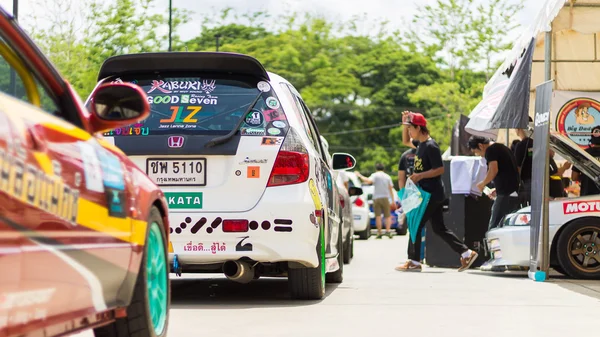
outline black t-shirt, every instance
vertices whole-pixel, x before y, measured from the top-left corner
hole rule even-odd
[[[580,173],[581,188],[580,192],[580,196],[583,196],[600,194],[600,190],[593,180],[588,177],[584,174],[581,174],[581,171],[575,167],[573,167],[572,171]],[[600,161],[600,147],[590,147],[586,149],[587,154],[588,153]]]
[[[488,164],[494,161],[498,162],[498,172],[493,181],[496,188],[496,193],[499,195],[509,195],[517,190],[519,184],[517,166],[514,155],[508,147],[499,143],[494,143],[488,147],[485,153],[485,158]]]
[[[521,180],[531,180],[532,174],[533,140],[530,138],[525,138],[518,143],[515,148],[515,157],[517,166],[521,168],[521,172],[520,176]]]
[[[414,161],[416,153],[416,149],[411,148],[403,153],[401,157],[399,162],[398,169],[400,171],[404,171],[406,172],[406,176],[408,177],[413,174],[414,166]]]
[[[414,158],[414,169],[413,173],[420,173],[435,169],[443,166],[442,158],[440,149],[437,143],[432,139],[428,139],[427,141],[420,143],[416,150],[416,154]],[[434,201],[440,201],[445,199],[444,188],[441,175],[436,177],[423,179],[418,182],[419,187],[431,194],[430,200]]]

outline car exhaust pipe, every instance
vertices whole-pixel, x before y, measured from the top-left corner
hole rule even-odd
[[[223,266],[223,271],[226,277],[231,280],[240,283],[248,283],[254,279],[255,273],[254,269],[251,265],[246,262],[240,261],[226,261]]]

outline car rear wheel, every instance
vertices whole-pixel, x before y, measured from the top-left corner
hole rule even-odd
[[[119,318],[109,325],[97,328],[93,331],[96,337],[159,337],[166,336],[168,324],[170,300],[170,283],[168,277],[167,247],[161,213],[156,207],[152,207],[148,223],[144,251],[131,302],[127,308],[127,317]]]
[[[353,246],[354,238],[350,230],[348,233],[347,243],[344,246],[344,254],[343,256],[344,264],[350,264],[351,260],[353,257]]]
[[[570,277],[581,279],[596,279],[600,278],[600,219],[579,219],[570,224],[562,232],[558,240],[557,251],[557,256],[561,269]]]
[[[368,240],[371,235],[371,229],[369,224],[366,229],[363,231],[358,233],[359,239],[364,240]]]
[[[396,234],[402,236],[406,235],[407,233],[407,227],[403,225],[404,226],[396,228]]]
[[[338,237],[337,250],[338,252],[337,261],[339,265],[339,269],[334,272],[326,274],[326,283],[342,283],[343,281],[344,251],[343,247],[342,230],[343,226],[340,224]]]
[[[288,271],[288,284],[292,299],[309,300],[318,300],[323,298],[325,294],[325,283],[326,273],[325,250],[323,226],[321,226],[319,239],[316,249],[319,262],[318,266],[314,268],[290,268]]]

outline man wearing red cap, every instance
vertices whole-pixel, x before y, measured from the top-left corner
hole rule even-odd
[[[410,179],[422,189],[431,194],[429,202],[417,231],[415,243],[409,246],[408,256],[409,260],[403,265],[396,267],[397,271],[421,271],[422,267],[420,261],[422,229],[430,219],[433,232],[439,236],[456,252],[460,255],[461,266],[458,271],[463,271],[469,268],[477,258],[478,254],[470,249],[449,229],[445,225],[443,219],[443,203],[445,199],[444,188],[441,177],[444,171],[441,153],[439,146],[430,136],[427,127],[427,121],[422,114],[404,111],[402,121],[405,126],[403,132],[403,140],[411,138],[419,142],[414,161],[414,170]]]

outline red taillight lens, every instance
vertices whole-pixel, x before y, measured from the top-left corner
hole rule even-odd
[[[340,203],[342,208],[346,207],[345,206],[345,202],[344,197],[340,195]]]
[[[249,224],[248,220],[224,220],[223,223],[223,232],[247,232],[248,230],[248,224]]]
[[[309,173],[309,157],[307,153],[303,153],[290,151],[279,151],[267,185],[269,187],[302,183],[308,180]]]
[[[360,198],[356,198],[354,202],[355,205],[359,207],[362,207],[364,204],[363,200]]]

